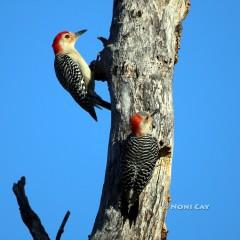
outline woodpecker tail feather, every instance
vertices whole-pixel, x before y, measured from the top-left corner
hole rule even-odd
[[[111,104],[109,102],[105,101],[99,96],[97,94],[93,96],[94,102],[96,105],[96,107],[100,107],[100,108],[102,107],[106,109],[111,110]]]
[[[97,121],[97,116],[94,107],[99,107],[99,108],[103,107],[110,110],[111,108],[111,104],[103,100],[98,96],[91,96],[89,95],[84,98],[79,100],[78,97],[73,96],[76,102],[85,110],[92,116],[95,121]]]
[[[128,216],[130,228],[131,228],[133,222],[134,226],[135,225],[139,210],[139,199],[136,199],[136,200],[130,208],[129,211]]]
[[[139,198],[137,197],[133,199],[129,199],[129,193],[123,193],[121,199],[121,213],[123,217],[123,220],[124,224],[127,218],[129,221],[130,229],[133,223],[135,225],[139,210]]]
[[[85,110],[92,116],[95,121],[97,121],[97,117],[96,112],[93,105],[91,104],[88,105],[84,104],[80,104],[83,109]]]
[[[127,218],[128,220],[128,199],[122,194],[121,198],[121,202],[120,207],[121,215],[123,216],[123,220],[124,224]]]
[[[97,118],[96,112],[93,106],[87,110],[90,115],[92,116],[95,121],[98,121]]]
[[[86,111],[90,114],[95,121],[97,121],[97,117],[94,107],[94,105],[91,98],[85,97],[84,99],[80,99],[79,101],[78,97],[73,96],[73,97],[78,104]]]

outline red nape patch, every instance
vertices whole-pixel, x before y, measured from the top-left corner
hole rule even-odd
[[[142,121],[142,116],[138,114],[134,114],[130,119],[130,123],[132,131],[133,134],[136,135],[138,134],[140,129],[139,129],[141,121]]]
[[[56,54],[60,52],[62,50],[59,42],[61,39],[63,34],[68,33],[68,31],[64,31],[59,33],[58,33],[54,39],[52,45],[55,55]]]

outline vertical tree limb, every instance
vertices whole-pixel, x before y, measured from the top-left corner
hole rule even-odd
[[[100,206],[90,238],[94,240],[133,239],[141,240],[152,239],[166,239],[165,219],[169,198],[169,189],[171,174],[172,156],[167,156],[160,159],[156,167],[152,178],[148,185],[140,196],[140,212],[135,225],[129,226],[128,221],[124,224],[119,208],[119,182],[121,143],[129,133],[129,117],[136,111],[150,111],[160,108],[160,113],[155,119],[153,135],[165,144],[173,147],[173,117],[172,82],[174,65],[177,61],[177,56],[180,45],[181,23],[187,14],[189,7],[189,0],[114,0],[113,15],[109,39],[103,41],[104,47],[96,66],[101,67],[101,75],[106,77],[108,81],[112,105],[112,116],[107,165]]]

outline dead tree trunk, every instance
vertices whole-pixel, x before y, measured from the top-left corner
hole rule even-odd
[[[94,240],[119,239],[128,240],[165,239],[167,231],[164,224],[169,198],[169,189],[171,174],[171,157],[166,157],[159,160],[151,181],[140,196],[140,211],[135,225],[130,228],[127,220],[124,225],[119,208],[119,198],[120,146],[122,140],[126,138],[129,133],[129,116],[138,111],[150,111],[160,108],[160,114],[156,117],[153,135],[165,144],[173,147],[173,112],[172,89],[173,68],[177,60],[181,30],[181,23],[187,14],[189,7],[189,0],[114,0],[113,16],[109,40],[103,40],[104,48],[100,55],[100,59],[95,63],[96,73],[96,80],[105,77],[108,81],[112,105],[112,117],[107,166],[100,206],[90,238]]]

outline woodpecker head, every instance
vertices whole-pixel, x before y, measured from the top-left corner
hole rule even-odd
[[[64,31],[57,34],[53,41],[52,46],[55,54],[67,52],[69,50],[75,49],[74,48],[75,44],[77,40],[81,35],[87,31],[88,30],[80,30],[82,31],[75,32],[75,33],[67,31]]]
[[[153,116],[160,111],[159,110],[159,109],[151,113],[141,112],[139,112],[130,117],[130,124],[133,135],[140,137],[148,134],[151,133],[152,129],[152,124]]]

